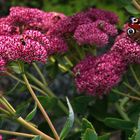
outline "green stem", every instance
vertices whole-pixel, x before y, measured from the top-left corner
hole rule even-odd
[[[138,91],[130,85],[128,83],[124,82],[123,83],[124,85],[130,89],[135,93],[140,96],[140,92]]]
[[[139,98],[135,96],[133,96],[126,94],[114,89],[112,89],[113,92],[117,94],[125,97],[129,97],[131,99],[135,100],[140,101],[140,98]]]
[[[129,98],[127,97],[122,98],[124,99],[120,99],[120,107],[123,109],[125,105],[129,100]]]
[[[119,105],[118,103],[115,103],[115,106],[117,110],[123,119],[127,121],[130,121],[129,117],[127,115]]]
[[[1,96],[0,101],[9,112],[8,111],[8,115],[14,116],[17,122],[18,122],[29,130],[36,134],[41,136],[43,140],[54,140],[54,139],[47,135],[42,132],[33,126],[28,122],[23,119],[22,117],[16,118],[15,110],[9,102],[3,97],[3,99],[2,98]],[[7,110],[6,112],[4,111],[6,113],[7,115]],[[4,110],[0,110],[2,111]],[[4,99],[4,102],[3,100]]]
[[[0,103],[5,107],[8,112],[14,116],[15,116],[15,112],[13,112],[13,111],[2,99],[1,97],[0,99]]]
[[[34,61],[33,65],[36,70],[37,71],[39,75],[42,80],[42,82],[45,84],[43,85],[47,85],[46,78],[45,80],[44,76],[35,62]]]
[[[10,115],[10,113],[6,110],[0,107],[0,111],[5,114]]]
[[[27,76],[35,82],[38,86],[43,87],[44,86],[42,82],[39,81],[36,77],[31,74],[27,72],[26,71]]]
[[[30,74],[31,81],[32,79],[37,85],[38,83],[38,87],[39,85],[45,92],[46,93],[51,97],[56,97],[54,93],[52,92],[50,88],[44,85],[42,85],[44,84],[39,81],[38,80],[37,78]],[[60,108],[64,111],[64,113],[68,115],[68,110],[66,106],[59,100],[58,99],[58,104]],[[81,125],[80,121],[77,119],[74,120],[78,123],[77,124]],[[28,75],[29,77],[29,74]]]
[[[73,67],[73,64],[70,59],[66,56],[64,56],[64,58],[71,67]]]
[[[12,106],[6,99],[7,98],[1,97],[2,99],[13,112],[16,113],[16,111]]]
[[[139,86],[140,86],[140,82],[139,79],[138,79],[136,74],[132,66],[130,66],[130,69],[132,73],[134,78]]]
[[[27,133],[13,132],[5,130],[0,130],[1,135],[2,134],[5,134],[17,136],[24,137],[33,138],[38,135],[27,134]]]
[[[33,98],[36,103],[37,103],[38,107],[42,113],[44,117],[48,123],[56,139],[57,140],[59,140],[60,139],[57,133],[57,132],[54,127],[48,115],[44,109],[36,96],[36,95],[32,89],[28,80],[25,74],[23,74],[23,78],[29,91]]]
[[[25,84],[25,82],[14,75],[8,72],[5,72],[6,74],[17,81],[18,81],[23,84]],[[47,95],[44,91],[35,86],[31,84],[30,84],[32,88],[41,93],[44,95]]]
[[[47,135],[42,132],[36,128],[31,125],[21,117],[19,117],[18,119],[17,117],[17,122],[18,122],[22,125],[27,129],[31,131],[35,134],[39,135],[43,138],[41,139],[48,140],[54,140],[54,139]]]

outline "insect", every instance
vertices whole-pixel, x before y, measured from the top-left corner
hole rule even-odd
[[[131,17],[129,20],[128,26],[130,27],[127,29],[127,32],[128,36],[138,43],[140,43],[140,18]]]

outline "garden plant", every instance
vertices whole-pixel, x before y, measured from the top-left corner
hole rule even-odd
[[[1,12],[0,23],[0,122],[0,140],[26,140],[30,139],[35,140],[140,140],[140,48],[140,2],[137,0],[117,0],[119,1],[107,0],[101,2],[97,0],[93,1],[89,0],[73,1],[54,0],[50,2],[45,1],[20,1],[14,0],[9,2],[2,0],[0,3]]]

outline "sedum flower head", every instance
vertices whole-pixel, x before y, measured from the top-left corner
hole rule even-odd
[[[55,24],[60,20],[66,17],[65,16],[65,15],[60,13],[52,12],[45,12],[38,9],[33,8],[17,7],[13,7],[10,9],[10,13],[7,17],[1,18],[0,19],[0,48],[1,64],[1,68],[7,63],[11,61],[20,60],[30,63],[34,61],[46,62],[46,60],[48,56],[58,52],[65,52],[67,49],[67,45],[63,37],[59,36],[51,36],[47,35],[47,31]],[[2,62],[6,62],[6,63],[2,63]]]
[[[1,56],[0,58],[0,71],[6,70],[5,69],[6,62]]]
[[[125,32],[118,36],[112,48],[110,49],[117,52],[121,54],[128,63],[134,63],[132,62],[140,63],[140,44],[136,42],[138,41],[133,39],[127,35],[127,30],[129,27],[125,25],[124,30]]]
[[[102,96],[104,94],[108,93],[112,88],[112,87],[116,86],[121,79],[122,75],[126,69],[126,64],[121,55],[113,51],[109,51],[109,52],[101,56],[97,57],[93,57],[91,56],[86,58],[74,67],[75,81],[77,87],[80,92],[82,92],[84,91],[92,95]]]
[[[72,16],[67,17],[57,22],[55,26],[49,30],[49,34],[58,34],[62,36],[65,36],[65,34],[72,34],[76,40],[78,44],[82,45],[83,44],[93,44],[99,46],[103,46],[107,44],[108,42],[108,38],[117,34],[117,30],[115,26],[115,25],[118,21],[118,18],[115,14],[111,12],[92,8],[86,11],[77,13]]]
[[[109,24],[109,23],[102,20],[98,20],[92,23],[87,24],[79,25],[75,31],[74,36],[78,43],[82,45],[83,44],[94,44],[99,46],[103,46],[107,44],[108,42],[109,36],[113,36],[117,34],[117,30],[114,25]]]
[[[58,22],[59,20],[64,18],[65,16],[65,15],[61,13],[51,12],[45,12],[40,10],[36,8],[17,7],[12,7],[10,10],[10,14],[9,19],[11,23],[12,21],[12,24],[18,25],[22,25],[27,26],[31,28],[31,27],[35,29],[46,30],[46,31],[52,26]]]

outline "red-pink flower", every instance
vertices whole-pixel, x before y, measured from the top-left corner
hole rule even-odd
[[[139,44],[134,40],[130,38],[127,34],[127,30],[129,27],[125,25],[124,29],[124,33],[123,33],[117,37],[117,38],[112,48],[110,49],[117,52],[121,54],[128,63],[134,63],[132,62],[140,63],[140,44]]]
[[[127,65],[120,54],[117,53],[112,51],[109,51],[109,52],[101,56],[97,57],[91,57],[91,56],[86,58],[81,62],[74,67],[75,80],[76,84],[77,87],[80,92],[82,92],[84,91],[92,95],[102,96],[104,94],[108,93],[112,88],[112,87],[116,86],[121,79],[122,75],[125,71],[126,69],[126,65]]]
[[[107,44],[108,44],[109,36],[115,36],[117,34],[117,30],[115,26],[110,24],[109,23],[102,20],[98,20],[92,23],[87,24],[79,25],[75,31],[74,36],[77,41],[80,45],[85,44],[92,44],[90,45],[94,44],[102,47],[103,46]]]
[[[5,64],[11,61],[20,60],[30,63],[33,61],[37,61],[46,62],[46,60],[48,56],[58,52],[65,52],[67,49],[67,45],[63,37],[56,35],[58,36],[50,35],[52,36],[47,35],[47,31],[53,26],[61,19],[65,18],[65,15],[60,13],[52,12],[45,12],[38,9],[33,8],[17,7],[13,7],[10,9],[10,13],[7,17],[1,18],[0,19],[0,53],[1,57],[0,68],[2,70]]]
[[[113,36],[117,34],[117,30],[114,24],[116,24],[118,21],[118,17],[113,13],[108,11],[97,9],[92,8],[86,11],[77,13],[72,16],[67,17],[57,22],[55,26],[48,31],[48,34],[58,34],[62,36],[65,36],[66,33],[74,35],[74,37],[78,43],[78,44],[82,45],[83,44],[94,44],[98,46],[103,46],[107,44],[110,36]]]

